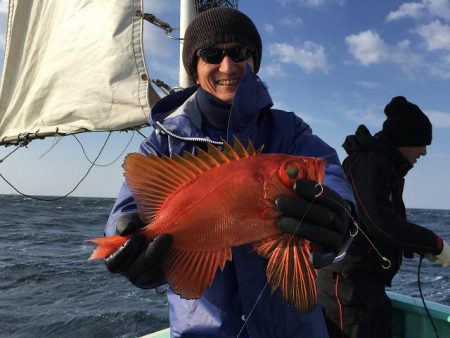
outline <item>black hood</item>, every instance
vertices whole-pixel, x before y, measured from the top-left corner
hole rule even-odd
[[[382,130],[374,135],[372,135],[365,125],[360,125],[357,129],[354,135],[348,135],[345,140],[342,146],[346,151],[348,155],[352,155],[353,153],[369,151],[379,151],[383,152],[396,163],[403,177],[412,167],[409,163],[403,156],[392,141],[388,137]]]

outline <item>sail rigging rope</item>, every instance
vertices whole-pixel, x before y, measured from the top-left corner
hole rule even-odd
[[[0,171],[0,178],[1,178],[15,191],[22,196],[41,201],[46,201],[50,202],[60,200],[65,198],[72,194],[85,179],[95,165],[96,162],[101,155],[108,142],[112,132],[109,132],[107,137],[99,152],[94,160],[86,172],[83,176],[73,188],[67,193],[65,195],[53,198],[47,198],[35,196],[24,193],[18,189],[8,180],[7,180]]]
[[[37,158],[40,159],[41,159],[48,153],[62,140],[62,136],[55,136],[55,138],[50,148]]]
[[[79,139],[77,138],[75,134],[73,136],[79,144],[85,157],[88,162],[98,167],[107,167],[113,164],[118,160],[119,160],[131,143],[134,137],[135,133],[134,129],[131,136],[131,137],[126,145],[120,154],[114,159],[110,162],[106,164],[97,164],[89,158],[85,150],[83,145]]]
[[[1,160],[0,158],[0,163],[4,162],[4,160],[10,156],[16,151],[20,148],[26,145],[22,144],[19,144],[19,146],[18,144],[14,150],[13,150],[3,158]]]
[[[164,30],[166,34],[166,36],[172,39],[177,40],[182,40],[181,38],[170,35],[174,30],[179,30],[179,28],[174,28],[169,25],[169,24],[158,18],[154,15],[149,13],[144,13],[140,10],[135,11],[136,16],[137,16],[147,21]]]

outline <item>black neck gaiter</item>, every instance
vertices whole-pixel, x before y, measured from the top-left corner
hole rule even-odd
[[[200,86],[196,96],[197,106],[200,111],[205,122],[214,128],[219,131],[226,131],[228,126],[228,122],[231,108],[231,104],[223,102],[204,90]]]

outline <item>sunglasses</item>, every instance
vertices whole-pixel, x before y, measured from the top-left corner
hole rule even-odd
[[[242,45],[238,45],[233,47],[225,49],[213,47],[204,48],[197,51],[197,55],[205,62],[211,64],[217,64],[221,63],[223,59],[226,55],[230,57],[234,62],[241,62],[246,60],[252,55],[253,49]]]

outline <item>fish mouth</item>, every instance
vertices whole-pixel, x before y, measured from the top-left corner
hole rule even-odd
[[[112,261],[117,255],[121,253],[130,240],[129,238],[124,244],[120,246],[117,250],[107,257],[105,259],[106,262],[108,263]]]

